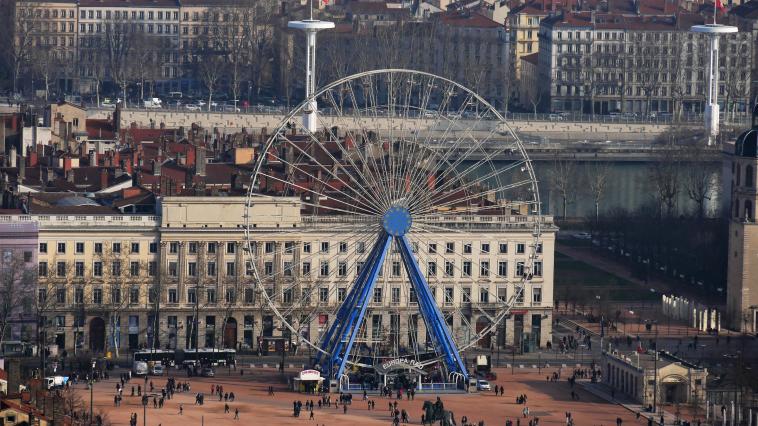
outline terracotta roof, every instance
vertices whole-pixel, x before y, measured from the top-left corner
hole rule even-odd
[[[90,139],[113,139],[115,136],[115,129],[111,121],[106,119],[86,119],[86,128],[87,134]]]
[[[646,15],[632,16],[616,13],[596,13],[595,18],[595,23],[592,23],[591,12],[584,11],[580,12],[565,12],[543,19],[541,24],[550,28],[570,28],[593,29],[624,30],[651,31],[668,31],[689,29],[693,25],[704,23],[704,16],[695,13],[681,12],[677,15],[644,16]]]
[[[502,27],[502,25],[485,16],[475,12],[459,11],[455,11],[451,12],[446,12],[438,14],[443,23],[450,26],[480,28],[495,28]]]

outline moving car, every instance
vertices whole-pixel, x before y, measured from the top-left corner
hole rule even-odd
[[[215,377],[215,372],[213,368],[211,367],[204,367],[201,372],[201,376],[206,377]]]
[[[478,381],[477,379],[477,390],[482,391],[490,391],[491,389],[490,383],[486,380],[479,379]]]

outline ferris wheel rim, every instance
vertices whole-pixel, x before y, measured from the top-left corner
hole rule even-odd
[[[361,72],[340,78],[322,87],[300,103],[282,119],[266,142],[261,145],[260,156],[253,169],[249,188],[246,195],[244,212],[245,264],[253,270],[253,281],[266,303],[266,308],[272,312],[290,332],[298,336],[297,342],[306,344],[317,351],[328,354],[318,346],[318,339],[306,338],[286,319],[267,293],[254,261],[250,223],[250,210],[254,197],[278,198],[274,196],[255,192],[255,183],[261,172],[265,155],[277,139],[300,114],[315,101],[334,88],[346,83],[375,75],[408,74],[428,77],[451,85],[473,97],[475,101],[481,104],[493,117],[489,120],[505,127],[505,131],[512,137],[522,159],[532,185],[533,203],[536,210],[529,215],[534,218],[532,227],[533,243],[526,265],[528,271],[533,271],[536,247],[539,243],[542,232],[541,204],[537,178],[532,163],[520,138],[517,133],[495,107],[475,91],[460,83],[448,78],[424,71],[401,68],[388,68]],[[485,336],[491,334],[510,313],[516,304],[516,299],[523,294],[526,285],[533,277],[525,275],[514,285],[515,291],[507,300],[505,308],[499,311],[480,332],[476,332],[468,342],[458,347],[459,353],[475,345]],[[359,363],[349,362],[354,365],[363,365]]]

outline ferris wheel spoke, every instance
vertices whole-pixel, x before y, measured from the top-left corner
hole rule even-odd
[[[375,200],[370,200],[363,196],[361,192],[353,192],[364,200],[361,201],[354,197],[334,187],[334,186],[299,167],[274,154],[267,154],[270,156],[280,161],[284,164],[319,182],[337,192],[365,207],[364,211],[370,210],[371,213],[379,214],[379,210],[375,209]],[[343,181],[340,177],[328,169],[325,169],[328,173],[347,187],[349,187],[348,183]],[[301,154],[312,160],[316,160],[295,144],[292,145],[303,153]]]
[[[345,157],[362,178],[362,185],[369,188],[380,188],[379,182],[377,178],[366,166],[368,163],[361,150],[358,144],[358,139],[354,138],[355,149],[352,152],[357,154],[360,162],[364,167],[359,167],[354,161],[350,152],[345,151],[341,144],[338,144]],[[388,206],[388,200],[380,198],[380,194],[371,194],[371,196],[376,202],[377,206],[382,206],[385,210]],[[337,117],[343,117],[342,109],[337,106],[330,91],[330,95],[328,98],[335,108],[337,112]],[[332,131],[330,127],[325,124],[319,116],[317,116],[322,125],[329,133],[331,137],[335,140],[339,139]],[[364,141],[368,142],[368,134],[363,132]],[[350,102],[355,102],[354,92]],[[352,135],[352,131],[347,131],[347,135]],[[362,126],[358,126],[364,130],[366,129]],[[353,115],[354,121],[357,116]],[[356,121],[354,124],[358,124]]]
[[[503,187],[484,191],[461,198],[454,198],[450,201],[434,205],[434,208],[448,207],[456,204],[461,203],[479,198],[480,199],[486,199],[485,197],[490,194],[496,194],[505,190],[518,188],[526,185],[530,185],[534,182],[528,179],[522,181],[503,186]],[[430,212],[433,210],[429,210],[425,212],[414,212],[420,214],[425,214]]]
[[[314,190],[277,177],[263,172],[259,172],[260,176],[280,182],[303,191],[312,193],[320,197],[324,197],[328,199],[336,201],[345,206],[364,211],[366,213],[360,213],[353,211],[335,207],[332,207],[321,204],[310,203],[305,201],[299,201],[303,205],[311,206],[316,209],[327,209],[327,210],[355,215],[371,217],[373,214],[372,212],[340,200],[337,198],[331,197]]]

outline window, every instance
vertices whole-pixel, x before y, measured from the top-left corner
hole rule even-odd
[[[56,303],[61,304],[65,304],[66,302],[66,289],[61,287],[56,289]]]
[[[436,277],[437,273],[437,267],[436,262],[430,261],[427,266],[427,276],[430,277]]]
[[[356,251],[358,254],[362,254],[365,253],[365,242],[361,241],[356,243]]]
[[[119,288],[112,288],[111,291],[111,304],[120,304],[121,302],[121,289]]]
[[[503,287],[498,287],[497,290],[497,295],[498,301],[502,302],[506,302],[507,300],[507,288]]]
[[[282,299],[284,304],[291,304],[293,301],[293,290],[290,288],[288,288],[283,290],[283,297]]]
[[[46,277],[48,274],[48,266],[47,262],[39,262],[38,269],[38,275],[42,277]]]
[[[84,243],[82,242],[76,242],[75,245],[75,252],[76,254],[80,254],[84,253]]]
[[[329,242],[321,242],[320,251],[322,253],[328,253],[329,251]]]
[[[157,253],[157,248],[158,244],[154,242],[150,242],[152,243],[149,243],[149,253],[153,254]]]
[[[169,289],[168,292],[168,303],[178,303],[177,289]]]
[[[498,264],[498,276],[501,277],[506,277],[507,275],[507,269],[508,271],[507,262],[505,261],[499,261]]]
[[[327,287],[320,287],[319,290],[319,301],[322,303],[327,303],[328,301],[329,292]]]
[[[470,277],[471,275],[472,264],[471,261],[464,261],[463,264],[463,268],[462,275],[466,277]]]
[[[445,287],[444,292],[444,304],[447,305],[452,305],[454,302],[454,288],[452,287]]]
[[[309,262],[303,262],[302,265],[302,275],[307,276],[310,274],[311,270],[311,263]]]
[[[198,246],[196,242],[191,242],[189,243],[188,244],[188,252],[191,254],[196,254],[197,252],[197,248]]]
[[[481,253],[484,254],[489,254],[490,252],[490,244],[488,243],[482,243],[481,246]]]
[[[46,303],[47,299],[47,290],[45,289],[38,289],[38,303],[41,304],[42,304]]]
[[[264,246],[264,250],[266,254],[270,254],[274,252],[275,248],[275,243],[273,242],[265,242]]]
[[[56,265],[56,269],[55,271],[57,276],[60,277],[65,277],[66,275],[66,262],[58,262]]]
[[[472,244],[470,243],[465,243],[463,247],[464,254],[471,254],[472,252]]]
[[[310,242],[304,242],[303,245],[303,252],[306,253],[311,253],[311,246]]]
[[[130,252],[133,254],[138,254],[140,250],[140,244],[137,242],[132,242],[130,246]]]
[[[489,272],[490,268],[489,265],[489,261],[482,261],[480,264],[480,277],[489,277]]]
[[[157,269],[158,269],[156,261],[150,261],[148,264],[148,275],[151,277],[155,277],[157,274]]]
[[[94,243],[94,252],[97,254],[102,254],[103,252],[103,247],[102,243]]]
[[[372,301],[376,304],[381,304],[382,302],[382,288],[374,288],[374,292]]]
[[[75,276],[78,277],[83,277],[84,275],[84,262],[80,261],[76,261],[78,262],[75,262]]]
[[[444,273],[445,277],[453,277],[454,273],[454,262],[452,261],[445,261],[445,271]]]
[[[339,245],[339,252],[342,253],[347,253],[348,249],[348,244],[345,242],[340,242]]]
[[[228,242],[226,245],[226,253],[229,254],[234,254],[236,251],[236,243],[234,242]]]
[[[523,305],[524,301],[524,290],[522,287],[521,291],[515,290],[517,291],[516,304]]]
[[[285,251],[286,254],[292,254],[294,251],[294,243],[290,241],[284,243]]]
[[[479,303],[489,303],[489,293],[487,289],[485,288],[480,288],[479,293]]]
[[[206,292],[206,298],[207,303],[211,304],[215,304],[217,300],[216,299],[216,290],[214,289],[207,289]]]
[[[232,288],[227,288],[225,292],[225,303],[229,304],[233,304],[236,303],[236,293],[234,289]]]
[[[209,262],[208,261],[206,271],[207,269],[207,276],[215,276],[217,275],[216,268],[216,263],[214,262]]]
[[[129,303],[132,304],[138,304],[139,302],[139,288],[135,287],[130,288],[129,297]]]
[[[55,317],[55,325],[60,328],[65,327],[65,315],[59,315]]]
[[[195,262],[188,262],[188,276],[193,277],[197,276],[197,263]]]
[[[429,243],[431,244],[428,244],[428,252],[431,254],[436,254],[437,252],[437,244],[433,243]]]
[[[47,253],[47,243],[39,243],[39,252],[42,253]]]
[[[93,294],[92,303],[95,304],[102,304],[102,289],[98,288],[97,288],[93,290]]]
[[[187,302],[192,304],[197,303],[197,298],[196,289],[192,288],[191,288],[187,290]]]
[[[130,266],[129,270],[130,272],[130,276],[135,277],[135,276],[139,276],[139,262],[133,261],[131,263],[130,261]]]
[[[212,253],[215,254],[216,252],[216,243],[214,242],[209,242],[207,248],[208,253]]]
[[[112,249],[113,253],[121,253],[121,243],[113,243],[112,245]]]
[[[169,253],[173,254],[177,254],[178,252],[179,246],[178,242],[173,242],[169,243]]]
[[[236,267],[235,262],[227,262],[226,265],[226,276],[235,276],[236,274]]]
[[[399,261],[393,261],[392,264],[392,276],[395,277],[399,277],[401,273],[401,265]]]
[[[112,262],[111,275],[115,277],[121,276],[121,261],[117,260],[116,260]]]
[[[532,290],[532,302],[535,304],[540,304],[542,300],[542,296],[541,287],[534,287]]]
[[[74,297],[75,295],[74,303],[77,304],[83,304],[84,302],[84,289],[80,287],[76,287],[75,290]]]
[[[543,248],[542,243],[538,243],[536,247],[536,253],[541,254],[543,250]]]
[[[283,267],[283,275],[289,277],[293,276],[293,262],[289,261],[285,261]]]
[[[338,302],[344,302],[344,301],[346,297],[346,292],[347,292],[346,288],[342,287],[338,288]]]
[[[267,276],[272,276],[273,274],[273,262],[269,261],[265,262],[264,263],[264,274]]]
[[[518,262],[517,261],[516,268],[515,276],[518,277],[522,277],[524,274],[524,269],[525,263],[522,261]]]
[[[66,251],[66,244],[64,243],[59,243],[61,242],[57,243],[57,253],[65,253]]]
[[[168,267],[168,275],[171,277],[177,277],[178,275],[178,266],[177,262],[169,262]]]
[[[400,302],[401,293],[401,289],[398,287],[392,287],[391,290],[391,303],[397,306]]]
[[[327,261],[321,261],[320,266],[320,276],[325,277],[329,275],[329,262]]]
[[[244,291],[244,303],[249,304],[255,303],[254,302],[254,289],[250,288],[245,288]]]
[[[535,261],[533,267],[533,276],[537,277],[541,277],[543,272],[543,265],[542,261]]]
[[[453,242],[447,242],[446,244],[446,248],[445,252],[446,254],[450,254],[454,253],[454,249],[455,245]]]
[[[361,261],[357,262],[356,263],[356,275],[359,275],[363,269],[365,262]]]
[[[519,254],[524,254],[525,252],[525,244],[523,243],[519,243],[517,244],[516,253]]]
[[[343,261],[340,261],[338,264],[338,275],[341,277],[345,277],[347,274],[347,262]]]

